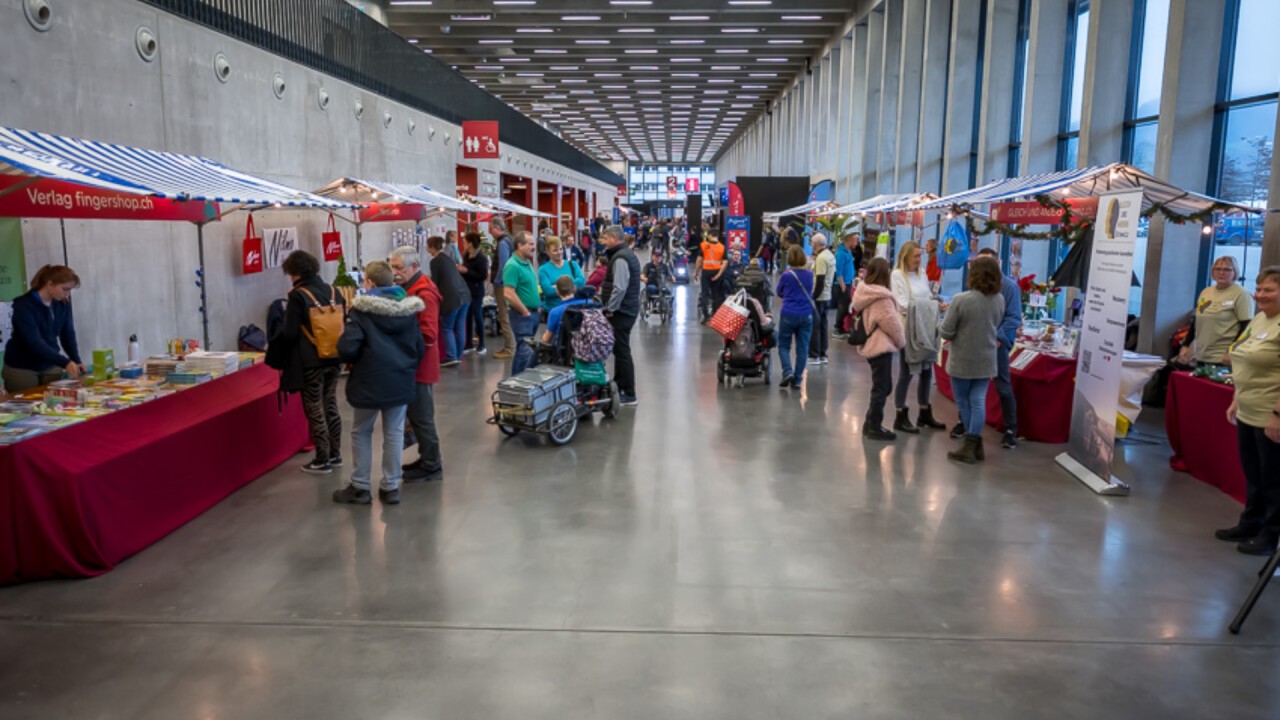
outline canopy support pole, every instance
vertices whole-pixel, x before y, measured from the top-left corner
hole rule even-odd
[[[356,258],[358,267],[362,269],[364,266],[362,252],[362,223],[355,223],[356,237]]]
[[[210,349],[210,333],[207,306],[207,295],[205,271],[204,230],[205,224],[197,224],[198,254],[199,262],[198,279],[197,284],[200,289],[200,310],[203,334],[203,349],[207,351]]]
[[[65,219],[59,218],[63,256],[64,260],[64,266],[69,264],[68,259],[67,239],[65,225]]]

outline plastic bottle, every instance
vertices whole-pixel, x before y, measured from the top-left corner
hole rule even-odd
[[[140,344],[137,335],[135,334],[130,336],[127,353],[128,363],[132,364],[140,362]]]

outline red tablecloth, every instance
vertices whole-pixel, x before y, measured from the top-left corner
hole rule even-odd
[[[1173,469],[1186,472],[1205,483],[1215,486],[1241,503],[1245,502],[1246,482],[1239,457],[1236,429],[1225,418],[1234,394],[1233,387],[1192,376],[1189,372],[1172,372],[1168,386],[1166,405],[1166,432],[1174,453],[1169,464]]]
[[[1018,408],[1018,434],[1029,441],[1049,443],[1067,443],[1069,435],[1076,365],[1076,361],[1039,354],[1025,369],[1011,368],[1011,381]],[[988,387],[986,423],[1002,432],[1005,428],[1003,414],[994,382]],[[945,370],[946,350],[935,366],[935,379],[940,392],[946,397],[954,401],[954,395],[949,377]]]
[[[280,413],[277,403],[278,372],[259,364],[183,392],[0,448],[0,584],[54,577],[84,577],[100,575],[197,516],[243,486],[293,456],[309,439],[300,400],[294,395]]]

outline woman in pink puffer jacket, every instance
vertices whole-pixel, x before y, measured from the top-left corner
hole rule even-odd
[[[883,427],[884,406],[892,388],[892,369],[894,353],[902,349],[906,343],[905,329],[890,284],[891,272],[888,262],[882,258],[875,258],[868,263],[866,279],[855,287],[852,303],[854,310],[859,313],[869,338],[859,351],[871,365],[873,383],[869,407],[863,429],[863,437],[875,440],[895,440],[896,434]]]

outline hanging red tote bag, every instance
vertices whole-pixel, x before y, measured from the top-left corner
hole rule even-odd
[[[263,242],[262,237],[257,235],[252,215],[249,215],[242,247],[242,274],[248,275],[262,272],[264,267]]]
[[[330,212],[328,222],[328,230],[321,235],[324,261],[338,261],[342,256],[342,249],[341,234],[337,230],[334,216]]]

